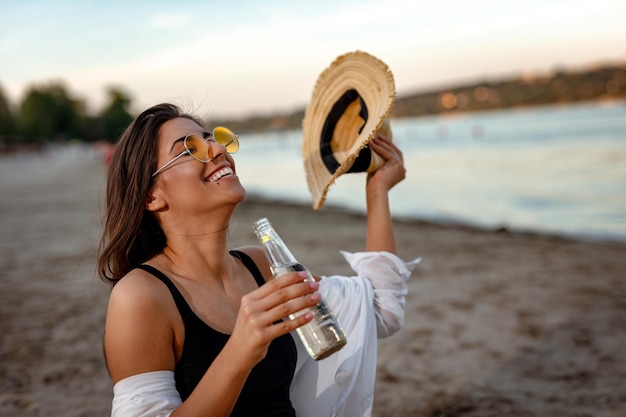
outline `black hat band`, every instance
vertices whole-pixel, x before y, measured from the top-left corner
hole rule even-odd
[[[360,109],[359,116],[365,121],[358,131],[359,135],[368,119],[368,112],[366,104],[355,89],[350,89],[343,94],[333,106],[325,121],[321,134],[320,141],[320,152],[323,162],[330,173],[334,174],[341,164],[336,159],[332,151],[331,142],[337,124],[339,120],[345,112],[349,105],[358,98],[360,102]],[[357,157],[347,173],[367,171],[371,162],[371,151],[368,145],[359,152]]]

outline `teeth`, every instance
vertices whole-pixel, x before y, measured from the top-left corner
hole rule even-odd
[[[233,173],[232,169],[230,167],[226,167],[219,170],[212,174],[209,178],[209,182],[214,182],[224,177]]]

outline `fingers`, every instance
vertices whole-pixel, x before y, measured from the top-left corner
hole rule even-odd
[[[292,272],[284,274],[267,282],[267,283],[251,293],[247,295],[255,298],[256,299],[266,301],[263,307],[270,308],[267,304],[268,301],[275,302],[277,297],[279,297],[286,301],[285,296],[295,298],[292,293],[294,291],[298,288],[302,290],[312,287],[298,286],[291,288],[295,284],[301,284],[310,282],[306,280],[308,276],[307,272],[303,271],[298,272]],[[316,291],[317,287],[314,287],[310,292]]]
[[[269,323],[282,319],[300,311],[304,308],[316,305],[319,301],[321,297],[317,289],[320,287],[318,282],[301,282],[280,288],[266,297],[258,301],[259,313],[260,317],[265,317],[266,321]]]
[[[403,155],[401,150],[391,141],[383,136],[379,135],[371,140],[370,144],[373,150],[380,155],[386,160],[395,159],[399,161],[403,161]]]
[[[270,327],[276,322],[305,308],[316,305],[321,297],[317,291],[320,284],[314,281],[304,281],[307,273],[288,273],[270,281],[258,289],[242,297],[240,309],[241,319],[255,327]],[[291,325],[296,326],[286,331],[291,331],[308,320],[299,317],[299,320]]]
[[[284,335],[309,322],[313,317],[312,313],[296,314],[309,307],[315,306],[322,297],[318,292],[319,283],[312,281],[305,281],[307,273],[293,273],[283,274],[242,297],[240,307],[235,326],[229,340],[236,349],[241,352],[239,356],[253,364],[257,363],[266,355],[269,344],[278,337]],[[295,315],[292,320],[281,320],[291,315]]]
[[[388,191],[405,178],[406,174],[406,168],[404,164],[403,155],[402,151],[391,141],[379,135],[370,142],[372,149],[384,159],[385,163],[376,171],[368,175],[367,181],[368,189],[372,189],[376,190],[383,189]]]

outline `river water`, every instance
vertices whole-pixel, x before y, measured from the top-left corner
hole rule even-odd
[[[408,171],[406,179],[391,191],[392,214],[397,217],[467,224],[487,228],[499,228],[597,239],[626,240],[626,101],[537,107],[523,109],[392,120],[394,140],[403,151]],[[241,135],[241,149],[235,156],[241,181],[251,193],[271,198],[308,204],[312,201],[307,188],[300,151],[301,129],[288,132]],[[341,177],[331,189],[326,204],[360,212],[365,211],[364,174],[348,174]]]

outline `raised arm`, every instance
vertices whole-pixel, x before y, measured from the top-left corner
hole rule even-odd
[[[344,348],[329,358],[318,362],[308,359],[299,361],[291,388],[292,400],[299,416],[312,417],[335,415],[370,415],[376,375],[376,339],[389,336],[401,328],[404,320],[405,297],[407,293],[406,282],[418,261],[404,262],[397,255],[388,195],[390,189],[405,178],[405,169],[402,152],[391,141],[381,137],[370,142],[371,148],[384,159],[385,163],[373,174],[368,174],[366,189],[367,215],[366,252],[351,253],[341,252],[357,275],[349,277],[337,275],[324,277],[320,284],[320,292],[341,323],[348,338],[348,343]]]
[[[370,142],[370,147],[386,161],[379,169],[372,174],[368,174],[366,186],[367,224],[366,251],[384,251],[396,254],[397,252],[390,210],[388,193],[390,189],[405,178],[406,172],[403,159],[403,154],[395,144],[383,136],[378,136]]]

